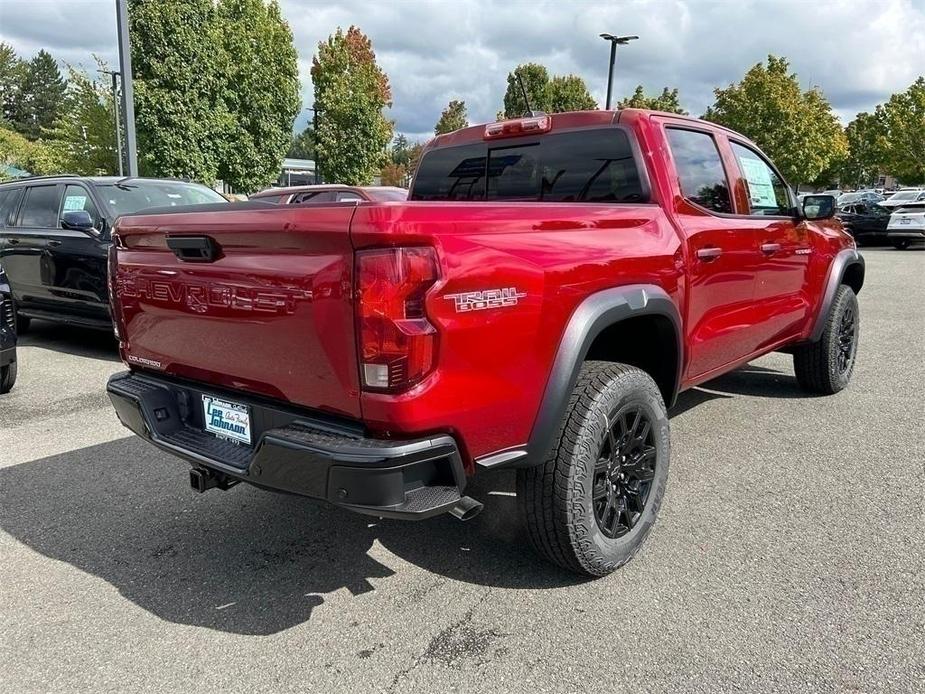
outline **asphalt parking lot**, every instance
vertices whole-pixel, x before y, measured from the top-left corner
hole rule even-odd
[[[610,578],[584,582],[535,558],[519,525],[509,472],[480,479],[468,492],[487,503],[482,515],[465,525],[449,516],[415,524],[369,518],[244,486],[197,496],[188,488],[186,465],[130,436],[117,422],[103,390],[106,377],[122,368],[108,336],[40,324],[20,341],[20,382],[0,403],[0,691],[531,691],[923,691],[925,678],[925,252],[866,248],[867,284],[860,297],[862,321],[859,360],[851,388],[833,398],[806,397],[796,386],[788,355],[774,354],[682,396],[672,417],[674,451],[669,486],[659,522],[640,556]]]

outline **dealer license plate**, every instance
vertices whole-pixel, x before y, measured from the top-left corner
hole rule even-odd
[[[251,428],[248,406],[202,394],[205,430],[221,437],[230,439],[251,445]]]

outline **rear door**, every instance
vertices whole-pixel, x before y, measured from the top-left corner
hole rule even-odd
[[[739,224],[755,237],[757,248],[753,324],[757,350],[798,333],[805,322],[811,307],[809,290],[807,286],[808,272],[812,251],[810,230],[807,222],[798,220],[795,216],[796,201],[789,187],[767,159],[752,147],[730,138],[729,144],[748,198],[747,218],[738,220]]]
[[[677,177],[677,196],[674,202],[675,216],[686,240],[690,282],[688,293],[686,323],[690,348],[686,373],[688,378],[699,378],[749,353],[755,346],[751,314],[754,298],[754,278],[758,263],[755,236],[739,226],[734,216],[732,189],[716,139],[711,132],[690,127],[686,123],[682,126],[667,125],[665,130]]]
[[[53,268],[48,251],[49,234],[58,228],[58,215],[63,186],[52,183],[27,186],[13,226],[6,230],[2,259],[18,305],[21,309],[56,310],[57,302],[49,291],[52,284]]]

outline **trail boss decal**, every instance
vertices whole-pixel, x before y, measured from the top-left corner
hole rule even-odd
[[[527,296],[526,292],[518,292],[515,287],[466,292],[445,295],[444,298],[455,302],[456,313],[497,308],[511,307],[517,305],[519,299]]]

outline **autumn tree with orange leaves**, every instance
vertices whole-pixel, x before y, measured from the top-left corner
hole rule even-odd
[[[354,25],[345,32],[340,28],[325,41],[320,42],[311,70],[314,88],[315,108],[319,111],[316,138],[316,155],[325,181],[355,185],[368,184],[380,171],[386,160],[386,147],[392,138],[393,124],[382,111],[391,104],[391,93],[388,78],[377,63],[370,39]]]

